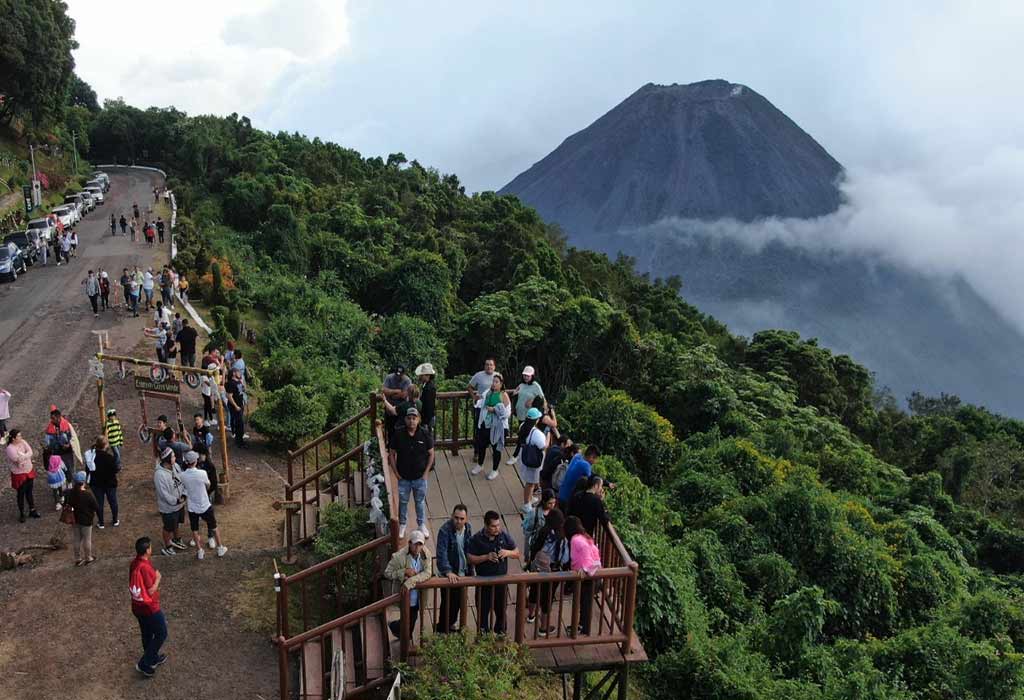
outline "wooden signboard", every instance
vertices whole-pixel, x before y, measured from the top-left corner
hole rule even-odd
[[[148,377],[140,376],[135,375],[134,378],[134,385],[137,390],[142,391],[176,395],[180,395],[180,384],[179,380],[168,377],[158,382]]]

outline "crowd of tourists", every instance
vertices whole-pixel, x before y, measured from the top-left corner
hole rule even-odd
[[[604,502],[606,482],[592,470],[601,453],[596,445],[590,445],[581,453],[570,437],[560,432],[554,407],[547,402],[533,366],[523,367],[519,384],[509,392],[493,358],[486,358],[483,369],[472,376],[468,388],[474,407],[474,461],[468,475],[477,476],[484,470],[488,448],[492,451],[488,481],[498,478],[511,421],[518,423],[515,451],[506,464],[516,466],[523,486],[522,546],[505,530],[500,513],[490,510],[483,514],[482,527],[474,533],[468,507],[459,503],[437,534],[436,563],[425,542],[432,536],[427,523],[426,499],[429,477],[434,465],[434,430],[436,419],[435,373],[430,363],[416,367],[417,385],[406,375],[404,367],[396,367],[385,379],[380,393],[389,419],[388,462],[397,482],[399,537],[406,539],[409,498],[413,498],[418,528],[408,533],[407,544],[393,555],[384,573],[387,580],[410,589],[410,630],[414,629],[420,612],[420,593],[415,586],[436,575],[456,584],[463,577],[493,578],[508,575],[508,560],[520,559],[526,572],[581,571],[579,634],[589,634],[596,580],[591,577],[603,565],[594,537],[599,524],[607,525],[608,517]],[[507,584],[488,584],[476,581],[479,630],[504,635]],[[550,582],[530,585],[527,622],[531,624],[541,615],[540,637],[555,633],[550,616],[555,596],[572,592]],[[457,630],[466,587],[441,587],[436,632]],[[392,633],[399,635],[398,621],[390,623]]]

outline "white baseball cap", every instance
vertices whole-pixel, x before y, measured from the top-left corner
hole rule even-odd
[[[522,371],[522,375],[527,376],[534,376],[535,372],[534,367],[527,365]]]

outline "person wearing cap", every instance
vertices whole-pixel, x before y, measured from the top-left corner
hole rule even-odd
[[[207,472],[198,466],[200,454],[190,450],[184,454],[185,469],[181,478],[186,497],[191,536],[197,550],[197,559],[201,560],[205,557],[204,543],[199,531],[199,523],[201,518],[207,525],[210,537],[213,541],[218,558],[224,556],[228,548],[222,544],[213,505],[209,498],[210,481]]]
[[[92,527],[96,517],[98,506],[94,496],[86,484],[87,474],[83,471],[77,471],[74,475],[74,486],[67,498],[67,503],[73,510],[74,522],[71,526],[72,530],[73,552],[76,566],[81,566],[95,561],[92,546]]]
[[[389,444],[389,463],[398,483],[400,538],[405,538],[409,497],[413,495],[419,530],[426,537],[431,536],[427,527],[426,503],[427,477],[434,464],[434,446],[431,434],[420,426],[420,415],[418,409],[414,407],[407,410],[404,419],[404,426],[395,431]]]
[[[73,447],[74,431],[69,421],[63,417],[61,411],[54,405],[50,405],[50,420],[47,424],[44,434],[44,444],[50,455],[58,455],[64,464],[66,473],[71,475],[74,465],[74,451]]]
[[[154,473],[154,480],[158,509],[161,515],[163,547],[161,553],[166,556],[173,556],[176,549],[183,550],[187,548],[177,534],[178,525],[184,521],[184,494],[181,478],[181,471],[177,463],[173,448],[165,447],[162,452]]]
[[[200,380],[200,391],[203,398],[203,417],[204,421],[215,421],[216,414],[214,410],[213,397],[218,381],[215,375],[203,374]],[[214,362],[207,362],[205,368],[210,371],[216,371],[220,366]]]
[[[420,382],[421,424],[433,434],[436,417],[436,396],[437,392],[435,380],[436,373],[431,363],[423,363],[416,367],[415,373]]]
[[[535,379],[535,371],[532,366],[528,365],[523,368],[521,375],[523,381],[511,392],[516,398],[516,406],[515,410],[517,418],[520,422],[526,420],[526,415],[530,408],[534,405],[534,400],[539,396],[543,398],[544,394],[540,384]]]
[[[116,409],[111,408],[106,411],[107,418],[104,427],[104,433],[106,436],[112,453],[116,460],[118,467],[120,467],[121,461],[121,448],[124,443],[124,434],[123,427],[116,414]]]
[[[420,608],[420,593],[415,588],[416,584],[430,579],[433,575],[432,556],[425,544],[425,533],[417,529],[410,533],[407,545],[393,554],[386,568],[384,576],[397,589],[400,584],[409,590],[409,606],[410,612],[409,633],[412,637],[417,622]],[[400,620],[389,622],[389,629],[397,638],[401,632]]]
[[[108,273],[104,270],[100,268],[99,275],[99,279],[101,310],[108,310],[110,307],[109,297],[110,291],[110,283]]]
[[[544,459],[544,452],[547,446],[547,438],[538,425],[543,413],[537,408],[532,407],[526,412],[525,420],[520,427],[516,464],[523,486],[523,501],[522,510],[525,514],[535,505],[534,498],[534,491],[540,482],[540,474]]]

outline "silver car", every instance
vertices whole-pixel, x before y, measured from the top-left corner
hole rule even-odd
[[[29,231],[37,231],[44,242],[49,242],[56,232],[56,228],[50,220],[46,218],[30,220],[27,227]]]
[[[77,209],[70,205],[62,205],[64,206],[55,207],[51,212],[52,214],[56,215],[64,227],[70,227],[75,225],[78,221]]]
[[[102,186],[98,185],[87,185],[84,189],[84,191],[89,192],[93,197],[97,204],[102,205],[104,202],[104,197],[103,190]]]
[[[93,195],[89,190],[83,190],[78,193],[83,199],[87,212],[95,209],[97,205],[97,202]]]
[[[99,171],[92,173],[93,180],[98,181],[102,184],[104,191],[109,191],[110,187],[110,180],[109,176],[105,173]]]

